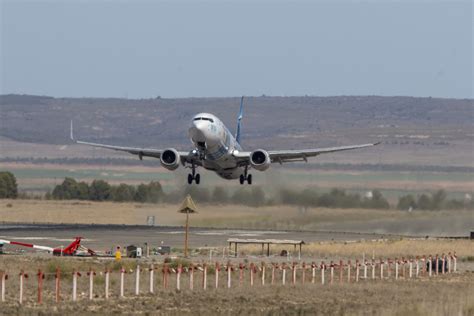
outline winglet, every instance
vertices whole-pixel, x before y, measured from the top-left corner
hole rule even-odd
[[[236,140],[240,145],[241,131],[241,121],[243,117],[243,104],[244,96],[241,97],[240,109],[237,121],[238,121],[237,123]]]
[[[71,141],[75,141],[73,131],[73,120],[71,120],[70,123],[70,137]]]

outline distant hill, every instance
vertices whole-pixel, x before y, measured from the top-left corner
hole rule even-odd
[[[301,97],[246,97],[243,124],[243,146],[249,148],[261,147],[267,149],[288,148],[302,148],[382,141],[385,146],[382,150],[385,155],[422,151],[429,157],[440,154],[445,164],[472,165],[468,158],[473,151],[474,137],[474,102],[469,99],[453,99],[373,96]],[[0,100],[0,136],[14,141],[47,144],[68,144],[70,119],[74,119],[75,133],[84,139],[108,143],[163,148],[173,146],[179,149],[190,149],[187,131],[192,115],[201,112],[212,112],[221,118],[232,131],[235,127],[240,98],[202,98],[168,99],[163,98],[134,100],[111,98],[55,98],[44,96],[20,95],[1,95]]]

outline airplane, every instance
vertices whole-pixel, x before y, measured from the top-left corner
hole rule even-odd
[[[257,149],[253,151],[243,151],[241,144],[241,139],[244,97],[241,97],[235,137],[219,118],[209,113],[199,113],[192,118],[188,131],[188,135],[195,148],[189,151],[179,151],[173,148],[162,149],[127,147],[88,142],[75,139],[73,133],[73,123],[71,119],[70,137],[73,143],[126,152],[135,155],[141,160],[145,157],[151,157],[159,159],[163,167],[172,171],[177,169],[181,165],[192,170],[188,177],[188,184],[196,183],[198,185],[201,181],[200,173],[196,173],[196,169],[200,167],[214,172],[221,177],[228,180],[239,179],[240,184],[252,184],[252,174],[248,173],[250,168],[259,171],[266,171],[272,163],[282,164],[288,162],[303,161],[307,162],[308,158],[317,156],[326,153],[358,149],[377,145],[381,142],[357,145],[297,150],[271,150]]]

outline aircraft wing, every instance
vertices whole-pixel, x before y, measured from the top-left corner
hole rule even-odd
[[[379,142],[375,143],[372,143],[356,145],[335,147],[319,148],[312,149],[292,150],[288,150],[268,151],[269,156],[272,163],[280,163],[296,161],[307,161],[307,158],[314,157],[326,153],[330,153],[334,152],[351,150],[369,147],[375,146],[381,143]],[[237,157],[241,162],[243,164],[249,164],[250,152],[242,152],[237,155]]]
[[[89,142],[77,140],[74,137],[73,133],[72,120],[71,123],[71,132],[70,139],[77,144],[85,145],[113,150],[127,152],[131,154],[138,155],[141,160],[143,156],[144,157],[151,157],[159,159],[161,155],[164,150],[162,149],[144,148],[119,146],[104,144]],[[187,152],[183,152],[177,151],[182,160],[187,160],[189,153]]]

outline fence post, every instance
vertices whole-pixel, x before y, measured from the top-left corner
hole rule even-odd
[[[315,283],[316,271],[316,266],[315,262],[312,262],[311,266],[312,272],[312,278],[311,283],[315,284],[313,283]]]
[[[375,277],[375,268],[376,264],[375,259],[372,259],[371,266],[372,278],[374,281]]]
[[[383,280],[384,278],[384,262],[382,258],[381,257],[379,262],[380,266],[380,280]]]
[[[395,258],[395,280],[398,280],[398,274],[399,262],[398,258]]]
[[[189,289],[192,290],[193,290],[194,286],[194,269],[195,269],[193,264],[191,262],[189,269],[190,274],[189,279]]]
[[[207,265],[205,262],[203,265],[203,289],[206,290],[207,288]]]
[[[261,279],[261,283],[263,287],[265,284],[265,273],[266,267],[264,262],[262,260],[261,266],[262,272]]]
[[[359,280],[359,272],[360,266],[359,261],[360,260],[356,259],[356,264],[355,262],[356,268],[356,282],[360,281]]]
[[[325,270],[326,266],[324,262],[325,261],[322,261],[321,266],[321,284],[324,285],[325,283]]]
[[[286,281],[286,265],[284,262],[282,265],[282,284],[285,285]]]
[[[20,282],[19,295],[19,303],[22,304],[23,300],[23,285],[24,279],[26,276],[26,275],[22,269],[19,275]]]
[[[426,276],[427,267],[426,266],[426,257],[424,254],[421,260],[422,262],[422,276]]]
[[[182,264],[179,264],[177,268],[176,287],[176,288],[179,292],[180,288],[181,278],[182,268]]]
[[[243,282],[243,281],[244,271],[243,273],[244,266],[241,262],[239,265],[239,286],[242,286]]]
[[[168,286],[169,268],[167,263],[164,263],[162,269],[162,280],[163,288],[165,288],[165,290]]]
[[[72,291],[72,300],[75,301],[77,300],[77,282],[78,272],[74,269],[72,273],[73,280]]]
[[[454,252],[453,255],[454,266],[453,269],[454,272],[457,272],[457,259],[456,252]]]
[[[294,261],[292,264],[292,284],[295,285],[296,283],[296,264]]]
[[[120,296],[121,298],[124,297],[124,277],[125,271],[124,267],[121,267],[120,274]]]
[[[347,269],[347,282],[350,283],[351,281],[351,260],[348,260],[347,267],[348,271]]]
[[[402,275],[405,280],[406,278],[406,260],[403,256],[401,261],[402,267]]]
[[[250,286],[253,286],[254,280],[254,263],[250,263]]]
[[[275,268],[279,267],[278,266],[278,265],[276,266],[273,262],[272,265],[271,280],[271,285],[273,285],[275,280]]]
[[[342,260],[340,260],[339,263],[339,283],[343,283],[343,271],[344,265]]]
[[[6,280],[8,277],[4,270],[0,270],[0,278],[1,296],[1,301],[4,302],[5,300],[5,296]]]
[[[390,258],[387,258],[387,278],[390,279],[391,277],[391,266],[392,262]]]
[[[42,286],[44,275],[41,270],[42,269],[38,269],[37,278],[38,276],[38,304],[41,304],[42,302]]]
[[[334,264],[332,260],[330,263],[330,284],[333,284],[334,278]]]
[[[363,264],[364,264],[364,278],[366,281],[367,277],[367,270],[368,262],[365,260]]]
[[[109,292],[110,274],[110,269],[108,268],[106,268],[104,273],[105,277],[105,298],[106,300],[109,299]]]
[[[60,275],[61,277],[60,268],[58,267],[56,268],[55,281],[55,298],[57,304],[60,300]]]
[[[443,252],[442,255],[442,259],[441,257],[442,263],[442,274],[445,274],[446,260],[446,256]]]
[[[413,276],[413,271],[412,273],[413,267],[413,259],[411,259],[413,258],[409,259],[409,278],[411,279]]]
[[[227,262],[227,268],[226,266],[227,272],[227,288],[231,288],[231,277],[232,267],[230,261]]]
[[[415,277],[418,278],[419,276],[419,271],[420,273],[419,266],[419,256],[416,256],[415,263]]]
[[[215,267],[215,287],[217,290],[219,283],[219,274],[220,266],[218,262],[216,262]]]
[[[88,273],[87,273],[89,277],[89,299],[92,300],[93,298],[93,280],[95,273],[92,269],[91,267]]]
[[[450,251],[448,254],[447,260],[448,258],[447,266],[448,264],[448,273],[451,273],[451,262],[452,256]]]
[[[428,259],[429,259],[428,266],[428,271],[429,269],[428,273],[430,278],[432,275],[432,256],[430,255]]]
[[[304,261],[302,264],[302,284],[306,283],[305,282],[306,267],[306,263]]]
[[[135,295],[139,296],[140,286],[140,267],[138,264],[136,267],[136,272],[135,289]]]
[[[439,258],[438,254],[436,254],[435,259],[436,260],[435,263],[435,271],[436,269],[435,274],[438,275],[439,273]]]
[[[153,264],[151,264],[149,270],[149,291],[152,295],[154,292],[154,271],[155,269]]]

